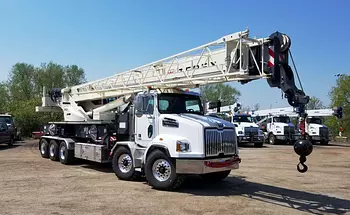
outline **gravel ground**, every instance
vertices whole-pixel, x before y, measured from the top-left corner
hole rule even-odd
[[[0,214],[137,214],[145,214],[178,215],[195,214],[201,215],[218,214],[270,214],[350,214],[350,145],[343,145],[315,146],[313,154],[308,159],[309,172],[302,174],[298,173],[296,169],[298,158],[293,151],[292,146],[274,146],[266,145],[262,148],[240,148],[242,162],[239,170],[231,172],[231,176],[221,183],[214,185],[205,183],[196,177],[189,178],[179,191],[167,192],[154,190],[143,181],[135,182],[119,181],[109,166],[90,163],[83,161],[71,166],[65,166],[60,163],[41,158],[37,146],[37,141],[30,140],[18,143],[13,147],[9,148],[5,145],[0,145]]]

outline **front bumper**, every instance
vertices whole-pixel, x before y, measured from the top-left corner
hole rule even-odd
[[[208,173],[225,171],[235,169],[239,169],[239,164],[241,160],[238,155],[230,157],[225,158],[207,159],[200,160],[198,159],[177,159],[176,162],[176,173],[181,174],[204,174]]]
[[[256,143],[263,142],[264,140],[264,136],[237,136],[237,139],[239,143]]]
[[[329,136],[308,136],[312,139],[311,140],[321,141],[322,140],[329,141],[330,137],[329,139]]]
[[[276,135],[275,137],[277,138],[275,139],[288,141],[291,140],[296,140],[300,139],[301,135]]]

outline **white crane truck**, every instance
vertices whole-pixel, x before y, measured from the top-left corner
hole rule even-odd
[[[254,121],[252,115],[247,113],[241,113],[239,112],[241,105],[240,103],[234,103],[236,104],[220,107],[222,108],[215,108],[208,112],[206,115],[217,117],[221,118],[234,124],[236,132],[238,146],[249,143],[253,143],[255,147],[262,147],[264,142],[264,133]]]
[[[237,81],[244,83],[264,77],[270,86],[280,88],[284,91],[289,103],[303,113],[304,107],[309,102],[309,97],[295,86],[293,72],[288,64],[290,37],[277,31],[266,38],[257,39],[249,38],[249,29],[225,36],[215,41],[152,63],[103,79],[61,89],[43,90],[42,105],[35,108],[37,112],[64,112],[64,122],[49,122],[39,142],[39,150],[42,157],[68,164],[75,158],[104,163],[110,162],[117,177],[123,180],[131,180],[144,175],[150,186],[162,190],[169,190],[179,187],[187,174],[198,174],[211,181],[218,181],[227,177],[232,169],[238,169],[240,161],[234,124],[222,120],[204,115],[205,111],[199,96],[186,92],[185,88],[196,88],[205,84]],[[307,156],[310,152],[301,147],[305,143],[299,143],[294,150],[297,154]]]

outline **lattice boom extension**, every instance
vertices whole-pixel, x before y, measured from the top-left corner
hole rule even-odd
[[[120,73],[110,77],[65,89],[64,92],[68,92],[75,101],[91,100],[101,98],[113,97],[135,92],[143,91],[149,86],[156,88],[193,87],[210,83],[228,82],[235,81],[248,81],[268,77],[268,47],[266,44],[270,41],[269,38],[257,39],[252,39],[248,37],[250,31],[246,30],[225,36],[215,41],[161,60],[136,68],[126,72]]]

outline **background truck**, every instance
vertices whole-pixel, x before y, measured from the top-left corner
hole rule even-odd
[[[265,38],[257,39],[249,38],[249,31],[247,30],[225,36],[207,44],[137,68],[103,79],[61,89],[43,90],[42,105],[35,108],[39,112],[64,112],[64,122],[49,122],[45,129],[45,134],[40,137],[39,148],[42,157],[70,165],[74,158],[89,160],[100,163],[111,163],[116,176],[123,180],[131,180],[143,175],[150,185],[156,189],[169,190],[179,187],[188,174],[197,174],[210,181],[218,181],[227,177],[231,170],[239,168],[240,159],[237,147],[237,138],[234,125],[224,120],[204,115],[206,107],[197,95],[184,89],[198,87],[205,84],[237,81],[245,83],[258,79],[265,78],[270,86],[280,88],[285,92],[289,103],[302,109],[310,99],[304,92],[296,88],[293,77],[293,72],[288,64],[288,58],[290,39],[287,35],[276,32]],[[271,54],[274,52],[282,58],[273,59]],[[220,107],[220,103],[213,102],[214,106]]]
[[[260,127],[260,129],[264,132],[265,138],[268,142],[270,144],[282,143],[286,144],[287,143],[291,144],[297,140],[301,137],[300,133],[297,131],[296,127],[291,121],[290,117],[286,115],[271,115],[266,117],[258,122],[257,123]]]
[[[10,133],[11,137],[10,145],[14,145],[12,144],[17,140],[21,140],[21,137],[20,132],[16,125],[14,121],[14,117],[10,114],[6,113],[4,114],[0,114],[0,123],[5,123],[9,133]]]
[[[327,145],[331,138],[331,134],[329,128],[323,124],[323,118],[326,117],[335,116],[340,119],[342,117],[339,113],[338,109],[314,109],[312,110],[306,110],[307,116],[305,122],[305,133],[307,138],[313,143],[318,142],[323,145]],[[262,117],[268,114],[283,114],[291,119],[299,117],[293,108],[289,107],[283,108],[270,109],[255,111],[254,114],[255,117]],[[301,132],[299,125],[300,124],[298,120],[294,120],[296,121],[296,127],[299,132]]]
[[[239,111],[241,106],[239,103],[235,103],[235,104],[227,106],[221,107],[219,111],[215,108],[208,112],[207,115],[211,116],[215,116],[230,122],[234,124],[236,128],[237,141],[239,146],[245,144],[253,143],[255,147],[262,147],[264,142],[264,134],[257,124],[253,120],[252,116],[249,114],[240,113]]]

